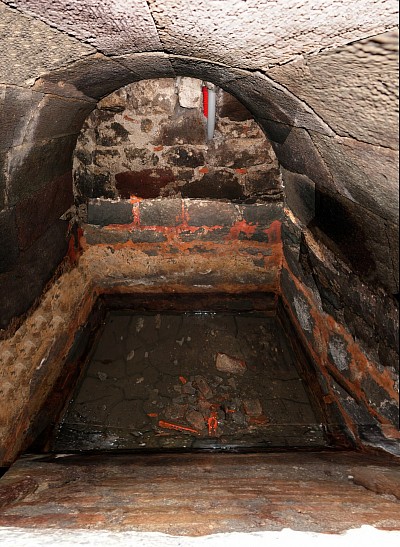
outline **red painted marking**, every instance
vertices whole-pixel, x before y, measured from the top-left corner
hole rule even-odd
[[[169,429],[177,431],[187,431],[192,433],[199,434],[197,430],[176,424],[171,423],[160,420],[158,423],[159,427],[166,429]]]
[[[182,384],[186,384],[187,382],[186,378],[182,377],[184,376],[179,376],[179,380],[180,380]]]
[[[200,173],[204,174],[209,172],[209,169],[206,167],[203,167],[199,168],[199,173]]]
[[[205,86],[202,87],[203,101],[203,113],[206,118],[208,117],[208,88]]]
[[[148,413],[147,415],[152,418],[154,418],[158,417],[158,413]]]
[[[159,145],[161,146],[156,146],[152,149],[157,152],[159,151],[162,151],[164,147],[162,146],[164,145]]]
[[[208,427],[208,432],[209,436],[213,436],[216,434],[218,426],[217,413],[215,412],[211,412],[211,414],[207,421]]]
[[[82,250],[81,241],[83,237],[83,230],[79,227],[77,228],[76,241],[74,235],[71,236],[69,240],[68,245],[67,255],[71,263],[75,264],[77,262]]]
[[[241,174],[245,174],[247,173],[247,169],[245,168],[239,168],[235,169],[236,173]]]
[[[144,199],[134,195],[130,195],[130,203],[134,204],[141,203],[139,202],[144,201],[142,200]]]

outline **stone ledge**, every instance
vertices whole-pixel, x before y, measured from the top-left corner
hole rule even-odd
[[[120,200],[116,201],[112,200],[96,199],[88,201],[88,223],[93,225],[104,226],[114,224],[129,224],[133,222],[132,204],[128,201]]]

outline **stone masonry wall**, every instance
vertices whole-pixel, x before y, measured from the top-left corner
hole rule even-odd
[[[99,102],[97,107],[88,118],[78,139],[74,160],[76,193],[79,199],[104,197],[125,199],[135,196],[141,198],[174,197],[243,200],[251,198],[281,197],[281,179],[277,160],[270,144],[248,110],[231,95],[219,89],[217,93],[217,112],[214,138],[208,142],[206,135],[206,118],[203,112],[202,81],[190,78],[168,79],[148,80],[132,84],[115,92]]]
[[[395,455],[400,455],[399,408],[398,311],[395,305],[384,292],[371,290],[349,267],[326,247],[287,210],[282,226],[284,256],[280,281],[284,305],[314,365],[314,370],[324,394],[323,398],[331,421],[335,422],[335,416],[340,415],[346,425],[346,435],[358,446],[379,447]]]

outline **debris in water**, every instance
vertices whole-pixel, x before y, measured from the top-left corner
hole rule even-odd
[[[247,369],[245,361],[242,360],[235,357],[232,357],[224,353],[217,353],[216,360],[216,367],[219,371],[224,372],[235,374],[243,374]]]
[[[167,422],[160,420],[158,423],[159,427],[166,429],[169,429],[177,431],[182,431],[182,432],[186,431],[198,435],[199,433],[197,430],[180,425]]]

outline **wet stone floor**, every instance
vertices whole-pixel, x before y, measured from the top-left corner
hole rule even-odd
[[[285,334],[277,319],[249,314],[197,313],[174,314],[170,313],[138,315],[132,312],[114,311],[108,313],[100,336],[57,431],[52,451],[128,449],[239,448],[325,446],[323,429],[316,419],[303,383],[295,366],[295,358]]]

